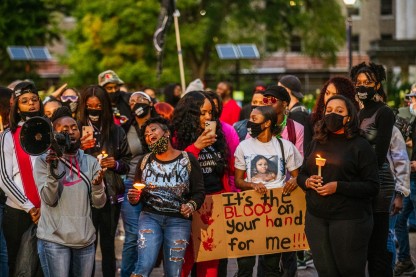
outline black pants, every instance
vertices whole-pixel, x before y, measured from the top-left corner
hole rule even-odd
[[[374,226],[369,243],[368,248],[368,271],[370,277],[389,277],[393,276],[392,261],[392,253],[387,250],[387,243],[389,224],[389,212],[378,212],[373,214],[374,222]]]
[[[367,249],[373,225],[373,219],[371,214],[367,215],[360,219],[338,220],[330,220],[317,217],[307,212],[305,223],[305,231],[311,250],[313,254],[315,267],[320,277],[365,277],[365,271],[367,256]],[[384,247],[387,247],[385,242]]]
[[[271,257],[265,260],[266,255],[259,256],[257,271],[257,277],[270,276],[295,277],[297,270],[297,259],[296,252],[284,252],[282,253],[272,254],[277,256],[274,258]],[[280,274],[276,275],[273,273],[269,273],[277,270]]]
[[[116,204],[112,205],[108,199],[106,203],[103,208],[99,209],[92,208],[92,217],[94,226],[95,226],[97,238],[96,237],[95,245],[97,248],[98,240],[99,238],[100,242],[100,246],[102,255],[102,269],[103,277],[114,277],[116,273],[116,268],[115,245],[115,235],[120,214],[121,204]],[[95,265],[94,268],[92,276],[94,276],[95,272]]]
[[[285,253],[278,253],[259,256],[258,276],[267,277],[279,277],[283,276],[292,277],[296,275],[297,268],[296,257],[296,252],[289,252]],[[237,258],[238,270],[237,277],[253,277],[253,268],[255,264],[256,256],[247,257]],[[280,261],[282,258],[282,262],[283,268],[280,268]],[[289,268],[285,268],[285,264],[290,266]]]
[[[17,255],[19,250],[22,236],[27,229],[31,226],[32,222],[31,216],[27,213],[25,211],[13,208],[6,205],[5,207],[3,221],[3,230],[7,246],[8,259],[9,271],[9,276],[14,276]],[[36,276],[43,276],[42,275],[41,269]]]

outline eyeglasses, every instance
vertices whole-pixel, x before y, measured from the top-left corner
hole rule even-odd
[[[368,80],[367,80],[363,82],[358,82],[358,80],[355,84],[355,86],[370,86],[375,85],[375,82]]]
[[[267,97],[264,97],[263,99],[263,103],[266,105],[271,105],[276,103],[281,100],[274,97],[270,96]]]
[[[74,95],[70,95],[72,96],[61,96],[61,100],[62,102],[66,102],[70,101],[73,102],[77,102],[78,100],[78,96]]]
[[[130,99],[129,102],[130,105],[134,105],[138,103],[150,103],[149,100],[144,97],[139,97],[136,99]]]
[[[23,98],[19,98],[19,103],[22,104],[26,105],[29,104],[30,100],[33,103],[38,103],[40,100],[38,96],[34,96],[30,98],[25,97]]]

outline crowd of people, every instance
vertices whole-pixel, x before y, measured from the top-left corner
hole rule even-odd
[[[64,85],[42,100],[36,86],[31,80],[18,81],[0,89],[0,277],[16,276],[30,269],[30,276],[95,276],[95,254],[99,242],[102,255],[102,276],[116,277],[115,237],[120,216],[125,232],[120,273],[123,277],[148,276],[161,261],[166,276],[226,276],[228,259],[195,262],[191,231],[192,214],[202,206],[207,195],[250,190],[263,194],[273,188],[281,188],[285,195],[297,189],[304,191],[306,204],[305,232],[311,250],[260,255],[257,264],[257,276],[294,276],[313,261],[319,276],[363,276],[378,277],[396,276],[416,270],[410,255],[408,221],[416,207],[416,146],[416,121],[416,84],[406,96],[408,105],[400,109],[397,115],[386,104],[387,95],[383,86],[387,73],[382,65],[364,62],[352,67],[349,78],[337,76],[324,82],[311,113],[302,104],[303,93],[300,79],[292,74],[283,76],[273,84],[257,84],[253,91],[251,102],[243,107],[233,99],[233,85],[227,81],[219,82],[215,91],[205,88],[203,82],[195,80],[182,92],[181,85],[174,83],[165,87],[163,101],[151,87],[131,93],[115,72],[108,70],[98,74],[98,83],[79,90]],[[21,134],[39,116],[51,129],[39,135],[55,137],[47,150],[35,154],[28,151]],[[252,256],[237,258],[237,277],[253,276],[257,256],[254,252]],[[326,157],[325,167],[317,171],[316,156]],[[26,241],[31,234],[36,248],[29,250]],[[37,134],[32,140],[41,140]]]

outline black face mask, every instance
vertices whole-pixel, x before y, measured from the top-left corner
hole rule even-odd
[[[75,113],[76,112],[78,107],[78,103],[77,102],[73,102],[69,101],[68,102],[64,102],[63,101],[62,106],[64,106],[68,107],[71,111],[73,113]]]
[[[92,122],[98,122],[100,120],[100,116],[102,112],[102,110],[88,109],[87,110],[87,111],[89,118]]]
[[[373,87],[359,86],[355,88],[357,95],[359,99],[360,100],[364,102],[371,101],[375,95],[376,93],[375,87]]]
[[[75,141],[77,142],[71,142],[70,147],[66,149],[65,150],[66,153],[71,154],[75,154],[78,150],[80,148],[81,144],[80,140]]]
[[[113,93],[108,93],[109,97],[110,97],[111,103],[117,103],[119,100],[121,93],[119,90]]]
[[[150,109],[150,105],[145,103],[136,103],[133,108],[133,114],[139,118],[144,118],[149,113]]]
[[[40,111],[35,111],[33,112],[20,112],[20,115],[22,119],[26,121],[27,120],[31,118],[36,116],[40,116],[42,115]]]
[[[264,130],[261,125],[265,122],[257,123],[256,123],[249,121],[247,123],[247,130],[251,137],[255,138],[259,136],[263,131]]]
[[[324,116],[324,121],[327,128],[330,132],[334,133],[341,129],[344,125],[343,121],[345,116],[340,115],[336,113],[331,113]]]

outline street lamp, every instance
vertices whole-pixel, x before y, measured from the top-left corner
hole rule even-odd
[[[345,4],[347,6],[347,39],[348,59],[348,71],[350,71],[352,66],[352,47],[351,43],[352,37],[352,19],[350,13],[348,12],[348,8],[354,5],[356,1],[357,0],[343,0]]]

